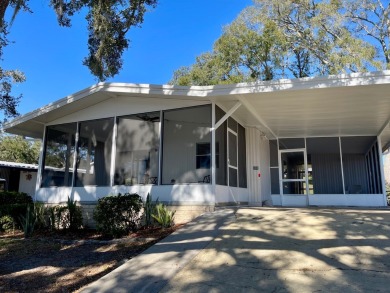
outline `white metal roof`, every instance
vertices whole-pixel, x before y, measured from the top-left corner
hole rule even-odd
[[[18,163],[16,162],[0,161],[0,167],[10,167],[15,168],[28,169],[32,169],[36,170],[38,169],[38,165],[34,164]]]
[[[229,85],[184,87],[180,86],[116,83],[99,83],[95,85],[36,110],[19,117],[5,124],[4,128],[7,132],[41,138],[45,124],[67,115],[77,110],[87,108],[106,100],[122,96],[165,99],[196,100],[200,102],[213,101],[222,108],[227,111],[239,102],[242,104],[233,115],[246,126],[253,126],[259,128],[268,137],[298,137],[348,135],[377,135],[382,134],[382,146],[390,142],[390,129],[388,125],[390,121],[390,70],[371,73],[360,73],[323,77],[295,79],[289,79]]]

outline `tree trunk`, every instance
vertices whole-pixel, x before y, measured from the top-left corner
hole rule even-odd
[[[3,28],[5,21],[4,23],[4,18],[6,10],[10,3],[10,0],[1,0],[0,3],[0,29],[4,29]]]

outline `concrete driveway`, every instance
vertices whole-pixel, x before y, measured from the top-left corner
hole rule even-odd
[[[220,210],[214,213],[204,215],[128,262],[124,265],[88,287],[82,292],[300,292],[390,292],[390,210],[275,208],[239,208]]]

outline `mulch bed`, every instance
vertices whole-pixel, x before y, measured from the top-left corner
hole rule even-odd
[[[118,239],[107,239],[93,230],[81,230],[74,232],[63,231],[46,233],[37,233],[31,238],[25,239],[22,232],[0,234],[0,292],[73,292],[105,275],[126,261],[134,257],[149,247],[167,236],[184,224],[180,224],[168,229],[154,228],[142,229],[125,237]]]

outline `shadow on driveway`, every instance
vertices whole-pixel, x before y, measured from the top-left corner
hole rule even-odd
[[[238,210],[224,209],[201,217],[173,234],[116,270],[86,288],[83,292],[172,292],[319,292],[387,292],[390,284],[390,210],[384,210],[259,208],[239,208]]]

